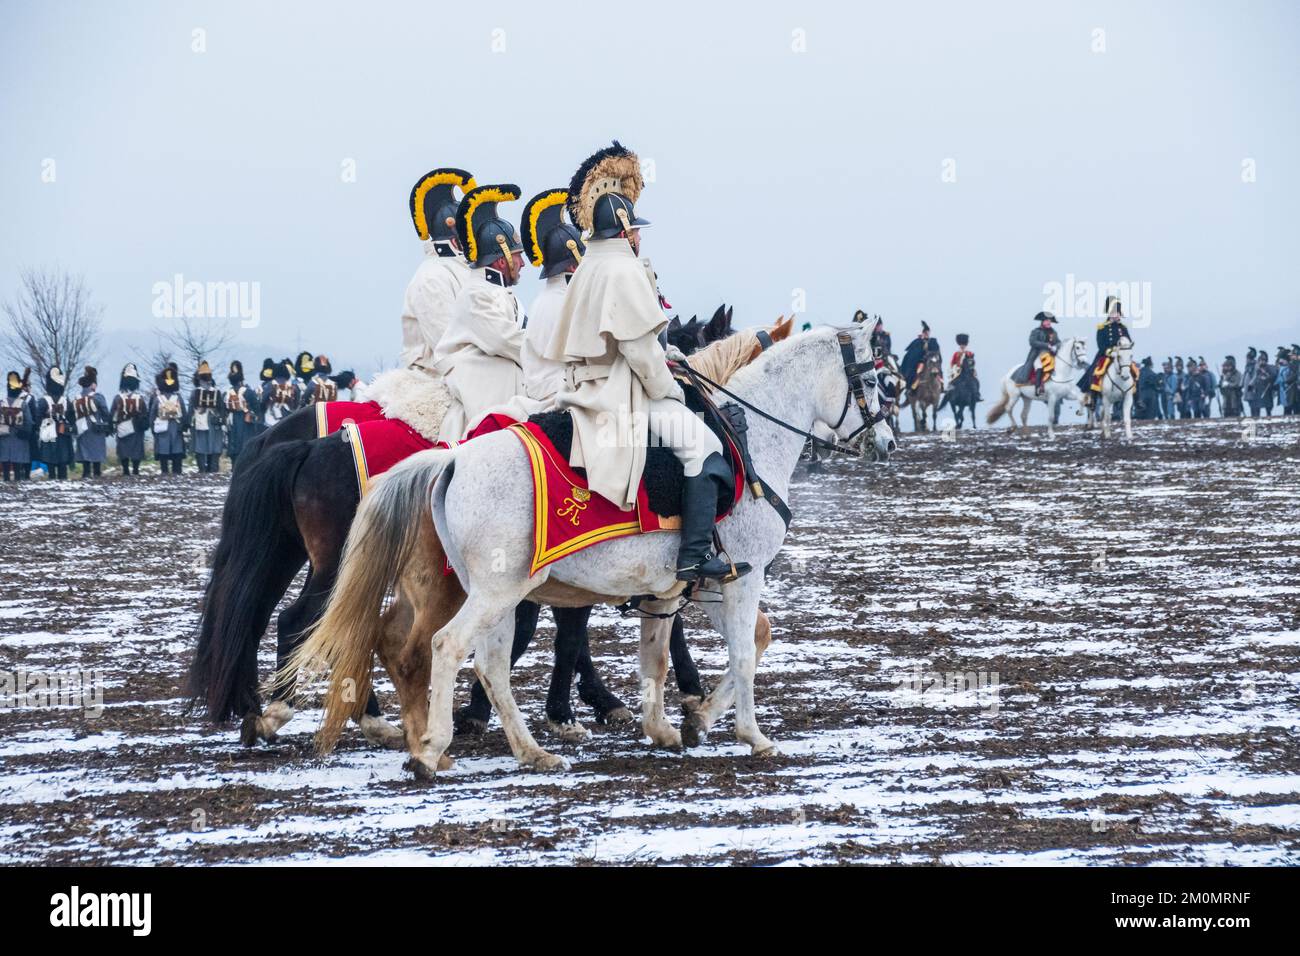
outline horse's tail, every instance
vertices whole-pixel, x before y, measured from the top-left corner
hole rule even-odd
[[[1001,396],[997,402],[990,408],[986,414],[986,423],[991,425],[998,421],[1008,411],[1011,401],[1011,396],[1006,382],[1002,384]]]
[[[453,456],[449,450],[431,449],[410,457],[382,476],[361,502],[350,529],[333,591],[321,619],[310,631],[305,641],[293,652],[275,679],[278,687],[293,683],[300,670],[315,670],[324,665],[332,672],[316,746],[321,754],[331,751],[348,720],[359,716],[369,695],[374,656],[383,633],[382,611],[416,543],[427,514],[430,486]]]
[[[307,556],[284,514],[292,509],[291,493],[299,470],[310,448],[306,441],[282,444],[273,455],[255,459],[233,475],[223,511],[221,534],[212,561],[212,573],[206,589],[201,613],[198,645],[188,673],[185,692],[193,706],[202,705],[208,718],[216,723],[257,710],[257,651],[273,610]]]

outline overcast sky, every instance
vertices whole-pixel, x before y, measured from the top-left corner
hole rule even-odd
[[[1135,330],[1138,355],[1242,353],[1300,339],[1297,223],[1300,219],[1300,5],[1290,2],[967,3],[609,3],[583,15],[576,4],[60,2],[0,2],[0,298],[12,295],[22,265],[59,266],[84,274],[105,311],[106,342],[95,359],[114,381],[128,347],[153,348],[155,283],[184,280],[258,283],[261,324],[248,330],[230,317],[244,364],[307,347],[363,372],[396,358],[403,290],[422,254],[406,209],[411,184],[433,166],[464,166],[482,182],[517,182],[525,195],[565,184],[583,157],[616,136],[654,165],[638,210],[655,223],[643,242],[666,296],[685,317],[733,301],[737,324],[765,323],[801,304],[804,322],[845,322],[858,306],[885,316],[898,352],[925,319],[950,350],[955,332],[970,332],[986,382],[1022,360],[1031,318],[1046,303],[1048,283],[1126,283],[1149,290],[1149,326]],[[1065,317],[1062,333],[1092,335],[1092,318]],[[538,287],[531,276],[519,292],[526,307]]]

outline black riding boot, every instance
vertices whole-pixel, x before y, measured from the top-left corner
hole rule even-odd
[[[712,538],[719,496],[732,486],[733,476],[721,454],[713,453],[706,459],[699,475],[683,479],[681,539],[676,577],[680,580],[691,581],[707,578],[727,580],[742,576],[753,569],[748,563],[741,562],[733,565],[712,553]]]

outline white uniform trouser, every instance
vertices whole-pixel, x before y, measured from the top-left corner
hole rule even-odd
[[[669,448],[681,463],[685,477],[694,477],[700,474],[705,460],[713,453],[721,454],[723,450],[721,443],[709,427],[682,402],[668,398],[650,401],[648,408],[648,421],[651,443]]]

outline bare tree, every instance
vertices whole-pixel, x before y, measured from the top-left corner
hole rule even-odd
[[[20,288],[15,300],[3,302],[2,310],[8,322],[0,342],[7,358],[17,365],[31,366],[42,379],[50,367],[56,365],[65,371],[70,379],[76,374],[83,360],[98,341],[104,309],[91,301],[91,294],[83,277],[52,268],[25,268],[20,273]]]
[[[171,359],[170,350],[165,346],[170,345],[189,363],[186,370],[191,376],[202,359],[215,360],[217,354],[229,347],[234,339],[229,324],[223,320],[180,316],[175,320],[177,324],[174,328],[156,330],[161,341],[158,356],[166,355],[167,361]]]

